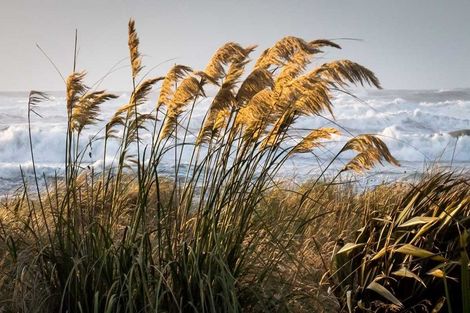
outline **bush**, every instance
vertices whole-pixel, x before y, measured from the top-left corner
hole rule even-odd
[[[399,201],[392,201],[385,211],[371,212],[364,226],[357,231],[353,239],[341,247],[334,255],[334,261],[329,276],[333,291],[343,305],[343,309],[356,312],[438,312],[442,310],[448,312],[468,312],[470,309],[468,301],[470,293],[469,265],[468,258],[470,247],[468,242],[470,203],[468,177],[447,173],[439,173],[429,176],[407,190],[402,190]],[[384,198],[390,197],[384,194]]]

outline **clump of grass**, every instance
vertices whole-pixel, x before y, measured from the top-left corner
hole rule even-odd
[[[44,191],[39,188],[40,179],[34,167],[36,194],[29,194],[26,180],[23,192],[4,204],[0,241],[4,274],[2,303],[9,311],[34,312],[279,312],[303,308],[305,293],[295,291],[290,286],[302,284],[302,280],[285,277],[288,272],[295,273],[302,265],[297,258],[310,225],[328,212],[311,213],[330,192],[320,175],[304,190],[299,191],[292,205],[279,204],[277,210],[271,210],[269,198],[277,187],[276,174],[293,155],[312,151],[340,131],[332,128],[315,129],[292,145],[295,121],[301,117],[314,118],[333,111],[333,95],[351,84],[367,84],[380,88],[378,80],[372,72],[360,65],[347,60],[332,61],[310,69],[309,62],[325,48],[340,48],[336,43],[326,40],[307,41],[287,36],[262,53],[251,70],[247,70],[254,47],[228,43],[218,49],[203,71],[195,71],[187,66],[174,65],[164,77],[146,78],[142,76],[143,66],[135,24],[131,19],[128,33],[132,84],[132,92],[127,103],[121,106],[107,123],[104,132],[103,169],[83,169],[83,159],[87,149],[80,149],[82,131],[97,120],[100,104],[116,96],[103,91],[91,90],[85,83],[86,74],[75,70],[66,80],[67,129],[66,138],[65,177],[46,182]],[[381,140],[373,135],[366,134],[351,139],[329,164],[345,151],[356,151],[357,155],[338,174],[348,170],[363,171],[382,161],[398,164]],[[196,131],[190,128],[194,109],[210,87],[216,91],[200,127]],[[152,112],[142,112],[141,108],[156,85],[161,84],[159,97]],[[174,159],[174,176],[160,174],[161,160],[169,155]],[[109,141],[116,141],[119,147],[114,160],[105,160]],[[29,101],[36,106],[42,94],[32,93]],[[321,242],[315,240],[315,248],[322,259]],[[189,162],[183,164],[185,154],[190,154]]]
[[[467,176],[461,176],[448,173],[438,173],[422,179],[418,184],[402,190],[399,200],[394,201],[384,210],[371,212],[363,227],[357,230],[355,235],[334,254],[334,259],[328,278],[334,293],[340,300],[345,311],[405,312],[464,312],[468,311],[469,280],[468,273],[469,267],[468,256],[470,249],[467,241],[469,225],[470,206],[469,181]]]

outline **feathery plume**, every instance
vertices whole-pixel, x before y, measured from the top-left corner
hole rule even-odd
[[[273,123],[276,121],[276,117],[272,113],[274,106],[274,98],[272,90],[267,88],[260,91],[250,99],[246,105],[239,110],[235,123],[235,127],[244,127],[244,133],[243,135],[245,139],[250,139],[256,140],[265,130],[268,125]]]
[[[247,60],[243,60],[245,61],[237,62],[233,62],[229,67],[226,75],[223,81],[222,88],[230,89],[234,89],[236,86],[240,77],[243,74],[245,66],[248,62]]]
[[[206,143],[213,138],[217,137],[225,126],[226,121],[229,114],[229,110],[225,109],[224,110],[212,111],[209,112],[208,116],[205,121],[199,132],[197,140],[196,139],[196,144]]]
[[[273,87],[274,83],[271,72],[265,69],[260,68],[258,69],[254,69],[245,79],[239,88],[236,97],[238,107],[244,106],[252,97],[265,88],[269,88]]]
[[[329,63],[325,63],[312,73],[319,77],[326,80],[334,86],[338,85],[341,87],[346,86],[350,83],[355,84],[360,83],[363,87],[365,83],[366,84],[381,89],[380,83],[378,79],[373,72],[366,68],[354,62],[347,60],[338,60]]]
[[[216,113],[221,110],[228,109],[232,107],[233,107],[236,102],[235,96],[234,96],[230,87],[225,87],[223,86],[217,93],[213,100],[211,104],[210,111]]]
[[[245,67],[248,62],[247,58],[254,49],[254,46],[244,48],[235,43],[227,43],[216,51],[205,70],[206,75],[216,82],[222,79],[222,85],[211,104],[209,116],[215,117],[210,120],[215,119],[220,110],[225,110],[231,107],[235,106],[236,101],[234,91],[239,79],[242,75]],[[224,66],[230,64],[226,72],[225,73]]]
[[[288,36],[283,38],[274,44],[274,46],[264,51],[255,64],[255,68],[263,68],[268,69],[271,65],[283,66],[287,62],[289,62],[296,53],[300,51],[305,54],[312,55],[321,52],[317,47],[312,46],[304,40],[300,38],[292,36]]]
[[[130,55],[132,74],[134,81],[136,77],[141,70],[142,68],[141,60],[141,56],[138,47],[139,49],[139,40],[135,27],[135,21],[131,19],[130,18],[128,25],[128,43]]]
[[[242,124],[247,124],[261,120],[264,117],[268,117],[271,110],[272,110],[274,101],[273,94],[272,90],[265,88],[253,96],[247,104],[247,105],[241,108],[237,116],[237,123]]]
[[[345,146],[341,149],[340,153],[349,150],[353,150],[360,153],[350,161],[343,169],[343,171],[352,170],[359,172],[371,169],[377,163],[383,164],[382,161],[383,159],[389,163],[394,165],[399,166],[398,161],[392,156],[385,143],[380,139],[375,136],[368,134],[357,136],[348,141]]]
[[[147,79],[138,85],[135,90],[131,95],[129,102],[123,105],[117,109],[112,118],[110,122],[106,124],[106,137],[112,137],[116,134],[115,127],[120,126],[125,126],[126,120],[130,120],[130,124],[134,120],[133,115],[133,111],[136,107],[141,105],[145,103],[152,88],[154,84],[163,79],[163,77],[159,77],[155,78]]]
[[[288,110],[278,119],[267,136],[265,138],[261,144],[260,148],[263,149],[276,145],[283,136],[287,131],[288,129],[294,122],[297,116],[297,112],[294,110]]]
[[[248,63],[245,59],[244,61],[231,63],[229,69],[221,86],[213,100],[209,109],[208,115],[200,131],[200,135],[198,137],[198,142],[204,141],[215,136],[217,132],[221,128],[225,121],[225,118],[230,110],[236,106],[236,99],[234,94],[234,90],[239,78],[243,74],[244,66]]]
[[[215,81],[219,81],[223,77],[226,75],[224,68],[224,66],[230,63],[242,63],[255,48],[257,46],[250,46],[246,48],[241,47],[238,43],[230,42],[224,45],[218,49],[212,57],[205,69],[204,72]]]
[[[166,118],[162,130],[161,134],[161,138],[165,138],[171,135],[175,128],[178,122],[178,118],[182,113],[186,107],[188,103],[195,100],[199,96],[205,96],[202,84],[200,80],[193,76],[190,76],[184,79],[175,91],[173,98],[167,106]]]
[[[93,92],[87,93],[80,97],[75,105],[72,110],[71,126],[75,131],[81,132],[84,127],[92,124],[98,121],[99,107],[102,103],[107,101],[113,99],[117,98],[117,96],[112,94],[107,93],[104,91],[97,91]]]
[[[28,101],[29,106],[32,107],[36,106],[41,102],[49,99],[47,93],[33,90],[31,90],[29,94]]]
[[[148,97],[148,96],[154,85],[159,81],[163,80],[165,78],[161,77],[155,77],[157,78],[153,78],[147,79],[138,85],[136,89],[132,94],[131,96],[130,103],[134,103],[133,104],[138,106],[146,102]]]
[[[347,163],[344,167],[342,171],[352,170],[357,173],[361,173],[367,170],[371,169],[378,163],[382,164],[380,152],[376,149],[372,148],[368,150],[363,152],[362,152],[357,155]]]
[[[28,109],[31,113],[32,112],[40,117],[42,116],[40,114],[36,112],[34,108],[40,103],[43,101],[48,100],[49,98],[47,94],[43,92],[32,90],[31,90],[29,94],[28,101]]]
[[[321,146],[320,140],[330,139],[334,135],[338,135],[341,133],[337,129],[328,127],[320,128],[312,131],[306,136],[293,148],[292,153],[306,153],[317,147]]]
[[[200,95],[204,96],[203,87],[200,82],[197,78],[193,76],[188,76],[190,77],[185,78],[178,87],[175,91],[173,99],[171,106],[175,106],[176,108],[180,109],[186,105],[192,100],[193,100]]]
[[[66,103],[68,112],[71,112],[74,105],[78,100],[81,95],[86,92],[87,88],[83,82],[83,80],[86,74],[85,72],[74,72],[67,77],[66,84]]]
[[[128,143],[134,142],[138,139],[137,135],[138,131],[143,130],[148,130],[145,125],[146,122],[149,121],[155,120],[155,116],[151,114],[138,114],[136,119],[135,117],[129,124],[128,131]]]
[[[157,103],[157,108],[163,105],[168,106],[171,101],[174,91],[175,86],[176,86],[178,81],[188,74],[192,72],[192,70],[190,67],[182,65],[174,65],[168,72],[163,81],[159,97]]]
[[[123,116],[119,114],[114,114],[110,121],[106,124],[105,130],[105,134],[106,138],[115,138],[117,133],[116,127],[119,126],[124,126],[125,124],[125,120]]]
[[[332,47],[337,49],[341,49],[341,46],[332,41],[324,39],[319,39],[317,40],[311,41],[308,43],[310,47],[317,49],[327,46],[328,47]]]
[[[200,77],[202,83],[204,84],[208,82],[214,85],[219,85],[217,81],[212,78],[212,77],[208,75],[203,71],[196,71],[198,72],[193,72],[193,75]]]
[[[303,115],[320,115],[322,112],[327,111],[333,116],[331,97],[329,89],[326,83],[322,81],[317,80],[303,86],[302,91],[302,95],[295,102],[295,106],[299,111]]]
[[[296,52],[295,52],[291,59],[283,66],[281,71],[279,75],[277,76],[274,89],[277,94],[280,94],[285,85],[291,81],[304,71],[307,66],[310,62],[308,54],[301,50]]]

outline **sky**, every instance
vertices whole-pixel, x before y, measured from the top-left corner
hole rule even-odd
[[[324,38],[334,40],[344,48],[338,51],[328,50],[315,64],[338,58],[355,61],[374,71],[386,89],[445,89],[470,87],[470,0],[464,0],[289,0],[146,0],[0,0],[0,91],[50,90],[64,90],[64,84],[60,76],[36,45],[40,46],[65,77],[71,73],[73,61],[74,33],[78,28],[78,69],[87,71],[89,86],[104,76],[117,64],[117,68],[103,80],[100,87],[112,90],[130,90],[131,86],[127,44],[127,23],[130,17],[135,19],[145,65],[151,76],[161,76],[173,63],[184,64],[201,70],[217,48],[229,40],[245,45],[257,44],[257,54],[285,36],[291,35],[310,40]]]

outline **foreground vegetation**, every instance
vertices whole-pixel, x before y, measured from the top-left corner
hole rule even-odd
[[[468,253],[469,180],[466,176],[438,173],[424,179],[416,185],[395,184],[364,192],[357,192],[352,184],[334,184],[340,173],[352,170],[362,172],[384,161],[398,165],[380,138],[366,134],[351,138],[331,161],[327,168],[343,153],[351,150],[357,154],[332,178],[328,179],[322,174],[301,186],[293,186],[281,181],[278,172],[289,158],[299,153],[310,153],[340,132],[331,127],[312,130],[296,138],[295,121],[301,117],[319,118],[332,111],[333,93],[344,92],[348,84],[365,84],[381,87],[373,72],[348,60],[335,61],[310,69],[308,62],[325,48],[340,48],[328,40],[305,41],[295,37],[286,37],[262,53],[249,72],[244,73],[254,48],[228,43],[218,50],[203,71],[194,71],[187,66],[176,65],[163,77],[145,78],[134,21],[129,22],[129,45],[133,90],[128,103],[118,109],[103,131],[104,150],[102,168],[85,167],[82,160],[87,151],[80,142],[82,130],[97,121],[100,105],[116,96],[106,92],[89,89],[84,82],[85,73],[74,70],[66,82],[67,108],[68,112],[64,177],[51,178],[41,189],[42,177],[36,172],[31,144],[34,178],[18,194],[3,201],[0,216],[0,307],[7,312],[216,312],[411,311],[465,310],[470,307],[465,294],[469,292]],[[210,88],[217,90],[198,130],[190,129],[194,108]],[[158,100],[152,112],[141,112],[140,108],[157,83],[160,87]],[[161,175],[161,160],[169,155],[174,159],[174,176]],[[46,96],[38,92],[30,92],[29,119]],[[113,160],[106,160],[109,141],[117,141],[119,147]],[[191,156],[187,165],[183,155]]]

